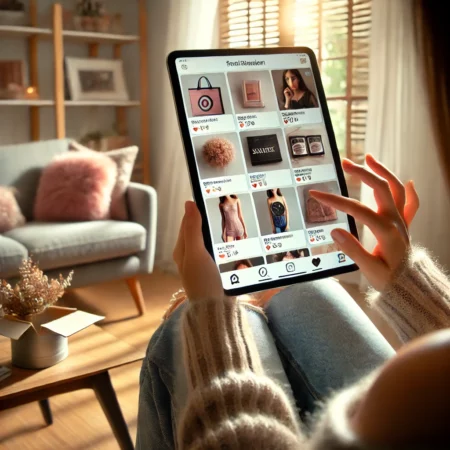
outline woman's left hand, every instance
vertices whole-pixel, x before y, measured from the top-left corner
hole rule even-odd
[[[177,265],[184,289],[190,301],[197,301],[209,299],[221,299],[224,295],[220,274],[214,261],[206,249],[204,244],[202,232],[202,218],[195,203],[188,200],[185,204],[185,214],[183,218],[179,233],[178,240],[173,253],[174,260]]]

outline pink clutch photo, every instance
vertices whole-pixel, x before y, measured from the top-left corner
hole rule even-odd
[[[224,110],[222,100],[220,87],[213,87],[206,76],[199,77],[197,88],[189,88],[189,94],[192,112],[192,116],[217,115],[224,114]],[[205,80],[207,86],[202,88],[202,80]]]

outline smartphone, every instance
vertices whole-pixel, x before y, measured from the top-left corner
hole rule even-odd
[[[353,217],[319,202],[309,194],[312,189],[348,196],[347,189],[316,59],[312,50],[305,47],[289,48],[174,51],[167,58],[168,67],[194,198],[203,218],[203,234],[205,245],[218,266],[226,295],[238,295],[336,275],[357,270],[356,264],[336,247],[330,235],[333,228],[343,228],[358,237]],[[243,101],[244,85],[258,86],[258,97],[255,103]],[[296,99],[285,109],[284,91],[290,88]]]

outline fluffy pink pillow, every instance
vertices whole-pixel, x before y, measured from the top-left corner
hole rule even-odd
[[[112,219],[121,220],[128,220],[129,216],[127,206],[126,193],[133,171],[134,165],[138,152],[138,146],[131,146],[123,148],[109,151],[102,153],[112,159],[115,163],[117,167],[117,176],[115,186],[112,193],[111,198],[110,214]],[[69,144],[69,149],[73,151],[84,152],[96,152],[74,141]]]
[[[110,158],[98,153],[81,153],[70,152],[57,157],[43,170],[39,183],[34,208],[34,218],[39,221],[77,221],[100,220],[109,218],[109,213],[111,198],[111,194],[115,184],[117,173],[116,165]]]
[[[25,223],[25,219],[21,212],[20,208],[14,195],[15,189],[10,187],[4,186],[0,186],[0,233],[4,233],[14,228],[21,226]]]

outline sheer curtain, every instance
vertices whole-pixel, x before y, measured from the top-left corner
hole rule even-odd
[[[424,246],[437,256],[440,262],[450,268],[450,247],[449,242],[450,202],[448,192],[438,160],[437,151],[430,120],[430,112],[423,72],[416,46],[414,30],[413,0],[373,0],[372,5],[372,22],[370,70],[369,105],[366,141],[366,151],[372,153],[396,173],[402,181],[413,179],[421,201],[420,209],[411,228],[412,240]],[[371,189],[364,187],[362,191],[362,202],[375,207]],[[365,227],[363,239],[366,248],[372,248],[374,244],[374,237]]]
[[[210,48],[217,46],[217,22],[218,0],[192,0],[188,2],[181,0],[166,0],[156,2],[148,1],[149,21],[149,38],[150,108],[151,182],[158,192],[158,226],[156,262],[160,267],[170,270],[175,269],[172,259],[172,253],[178,234],[178,230],[184,210],[184,201],[191,198],[191,188],[181,139],[166,66],[166,57],[172,50]]]

